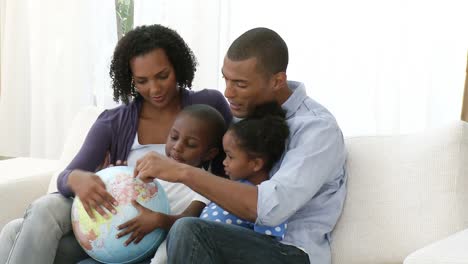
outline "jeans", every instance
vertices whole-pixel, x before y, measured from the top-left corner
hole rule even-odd
[[[39,263],[44,264],[53,263],[57,264],[74,263],[88,257],[76,240],[72,232],[71,219],[71,208],[73,200],[65,197],[60,194],[55,193],[46,195],[33,202],[27,210],[23,219],[17,219],[12,221],[5,225],[0,234],[0,264],[34,264]]]
[[[262,264],[299,263],[310,263],[308,255],[300,249],[294,246],[282,244],[277,240],[269,236],[257,233],[252,230],[243,227],[215,222],[202,220],[198,218],[186,218],[178,219],[169,232],[167,240],[168,264],[179,263],[237,263],[241,264],[250,263]]]

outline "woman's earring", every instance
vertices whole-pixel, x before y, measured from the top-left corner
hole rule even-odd
[[[131,82],[131,86],[134,90],[138,92],[138,89],[135,85],[134,79],[132,78]]]

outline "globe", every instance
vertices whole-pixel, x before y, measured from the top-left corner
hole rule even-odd
[[[86,212],[80,199],[76,197],[73,202],[71,215],[74,234],[82,248],[86,251],[89,256],[102,263],[136,263],[152,256],[160,244],[164,239],[166,234],[164,230],[157,229],[146,235],[138,244],[130,243],[127,247],[124,244],[131,234],[125,236],[117,239],[116,235],[120,232],[117,227],[138,215],[138,210],[132,205],[131,201],[135,200],[148,209],[166,214],[169,214],[169,203],[165,192],[161,185],[156,181],[149,183],[145,183],[140,180],[133,177],[134,168],[127,166],[117,166],[104,169],[96,173],[104,182],[107,190],[119,203],[116,209],[116,215],[109,213],[107,219],[102,216],[96,211],[94,211],[95,220],[91,219]]]

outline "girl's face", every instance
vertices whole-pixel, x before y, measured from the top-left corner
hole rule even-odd
[[[138,92],[144,99],[148,103],[157,108],[163,108],[174,103],[178,103],[179,93],[174,69],[163,49],[159,48],[146,54],[132,58],[130,61],[130,66],[134,80],[134,84]]]
[[[261,169],[255,159],[249,158],[248,153],[239,147],[237,143],[237,139],[235,135],[232,131],[228,130],[223,138],[223,147],[226,154],[226,157],[223,162],[224,167],[226,174],[229,178],[233,180],[248,179]]]
[[[212,143],[210,139],[212,134],[209,127],[202,121],[187,114],[183,113],[177,117],[170,131],[167,139],[165,148],[167,156],[179,162],[198,167],[205,161],[213,159],[218,154],[218,148],[210,147]]]

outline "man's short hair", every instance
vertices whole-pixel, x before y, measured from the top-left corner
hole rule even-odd
[[[260,69],[270,74],[275,74],[279,72],[286,72],[288,61],[288,49],[286,44],[279,34],[272,30],[267,28],[258,27],[250,30],[241,35],[232,43],[227,52],[227,56],[230,60],[237,61],[248,59],[253,57],[257,58]]]

